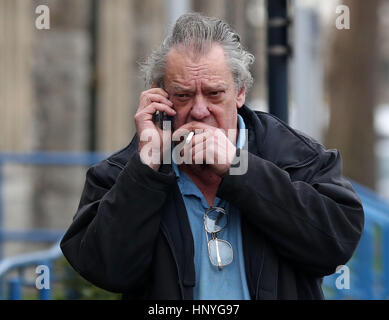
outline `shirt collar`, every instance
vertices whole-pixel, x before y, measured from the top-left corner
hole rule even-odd
[[[245,143],[246,137],[246,128],[245,123],[242,117],[239,114],[237,115],[238,119],[238,135],[237,139],[236,148],[241,149],[242,149]]]

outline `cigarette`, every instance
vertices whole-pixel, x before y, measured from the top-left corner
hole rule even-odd
[[[194,133],[192,130],[188,135],[186,139],[185,144],[189,144],[191,141],[194,135]]]

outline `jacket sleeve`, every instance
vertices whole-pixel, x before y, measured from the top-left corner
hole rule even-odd
[[[166,173],[157,172],[141,162],[139,155],[136,151],[122,170],[104,161],[100,164],[89,169],[87,173],[85,185],[81,198],[79,207],[71,225],[61,241],[61,248],[65,256],[74,269],[90,282],[109,291],[118,292],[137,292],[146,283],[154,245],[159,228],[160,218],[159,210],[165,201],[169,187],[175,180],[174,173]],[[112,173],[117,170],[116,174]]]
[[[364,212],[359,198],[354,192],[350,183],[342,177],[342,163],[340,155],[337,150],[326,150],[322,147],[317,158],[303,167],[294,168],[295,172],[291,174],[272,163],[248,152],[248,172],[243,175],[229,175],[224,177],[218,191],[218,196],[231,202],[241,209],[242,214],[257,230],[263,234],[282,257],[294,264],[296,268],[320,277],[334,273],[337,266],[345,264],[351,257],[360,239],[364,224]],[[302,180],[290,178],[298,175],[303,172],[306,177]]]

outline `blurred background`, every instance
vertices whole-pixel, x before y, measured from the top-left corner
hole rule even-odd
[[[137,108],[140,92],[146,89],[137,66],[159,45],[177,17],[188,10],[226,19],[241,36],[243,44],[257,58],[251,69],[255,82],[245,103],[253,109],[270,112],[331,148],[339,149],[343,158],[344,175],[352,180],[364,204],[367,217],[363,240],[350,264],[350,289],[344,281],[343,288],[336,287],[337,274],[325,280],[326,296],[331,299],[385,299],[389,297],[389,206],[389,0],[284,0],[49,0],[0,0],[0,297],[7,299],[111,299],[119,296],[99,290],[75,275],[61,256],[57,243],[76,211],[83,186],[87,167],[111,153],[126,146],[135,132],[133,117]],[[40,262],[50,266],[51,288],[35,291],[36,265]],[[37,9],[44,4],[49,10],[49,29],[42,29],[44,12]]]

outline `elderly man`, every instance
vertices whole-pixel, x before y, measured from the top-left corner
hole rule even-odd
[[[238,35],[223,21],[193,13],[181,16],[159,49],[151,55],[142,68],[150,88],[142,93],[135,119],[137,134],[128,146],[88,170],[85,186],[76,215],[61,244],[64,254],[75,270],[92,283],[107,290],[123,293],[125,298],[164,299],[322,299],[321,279],[350,259],[360,239],[364,222],[363,209],[349,182],[342,177],[341,159],[337,150],[328,150],[312,139],[294,130],[270,114],[252,111],[244,105],[246,92],[252,83],[249,67],[254,57],[243,49]],[[161,128],[155,121],[155,114],[173,117],[172,128]]]

